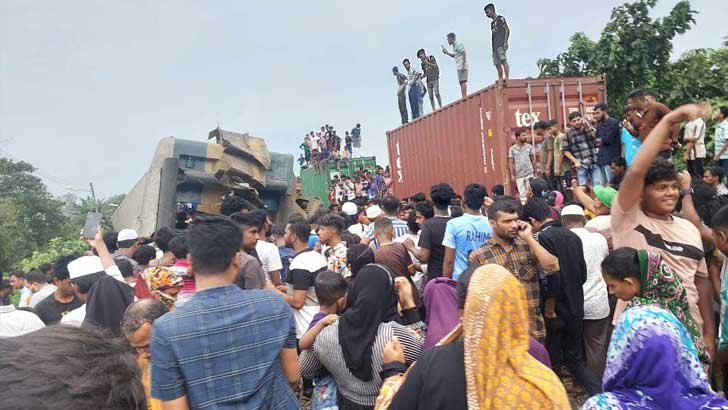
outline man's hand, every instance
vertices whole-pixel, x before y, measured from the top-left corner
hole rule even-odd
[[[716,155],[713,157],[713,161],[718,162],[720,159],[720,155]]]
[[[84,241],[89,244],[92,248],[96,249],[99,245],[99,244],[103,244],[105,245],[103,238],[104,233],[102,227],[99,227],[93,239],[88,239],[84,238]],[[81,236],[83,237],[83,229],[81,232]]]
[[[488,207],[494,203],[494,201],[493,199],[489,197],[485,197],[484,200],[484,206]]]
[[[395,280],[395,288],[398,293],[400,303],[403,309],[410,309],[416,307],[414,300],[414,291],[413,287],[409,281],[404,277],[396,277]]]
[[[442,49],[442,52],[447,55],[449,54],[447,50],[444,45],[441,45]]]
[[[684,161],[688,161],[689,159],[689,154],[688,150],[684,150],[683,152],[682,159]]]
[[[691,188],[691,176],[687,170],[683,170],[685,171],[679,172],[677,175],[677,179],[681,190],[687,190]]]
[[[390,342],[388,342],[383,351],[383,364],[395,362],[405,363],[405,359],[403,349],[397,337],[395,335]]]
[[[336,314],[330,314],[320,320],[324,326],[328,326],[334,323],[340,317]]]
[[[533,236],[532,228],[530,224],[524,221],[518,221],[518,234],[520,238],[525,240],[526,238],[531,237]]]
[[[574,163],[574,167],[578,169],[581,168],[582,164],[580,160],[578,159],[576,159]]]

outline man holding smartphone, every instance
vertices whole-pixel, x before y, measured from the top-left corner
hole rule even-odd
[[[573,128],[567,132],[563,147],[565,156],[573,162],[574,166],[577,170],[577,179],[580,186],[587,186],[590,177],[593,186],[602,184],[601,173],[597,164],[597,151],[595,133],[594,128],[582,116],[579,111],[570,113],[569,119]]]

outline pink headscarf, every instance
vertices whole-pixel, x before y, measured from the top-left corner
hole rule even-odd
[[[458,306],[457,281],[444,277],[439,277],[429,281],[424,292],[423,298],[427,313],[426,317],[427,327],[427,331],[424,344],[423,349],[427,350],[435,346],[440,340],[454,329],[460,322],[460,316]]]

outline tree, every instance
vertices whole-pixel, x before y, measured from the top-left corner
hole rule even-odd
[[[111,217],[116,209],[124,199],[125,194],[119,194],[111,197],[99,199],[98,204],[94,203],[93,197],[89,197],[80,198],[72,194],[67,194],[62,197],[63,204],[63,211],[68,219],[68,223],[79,230],[83,227],[87,213],[92,212],[96,212],[97,209],[103,216],[103,220],[102,227],[107,231],[112,230],[111,221]]]
[[[672,52],[672,42],[675,36],[686,32],[694,23],[695,10],[691,9],[689,1],[679,1],[667,17],[652,19],[649,14],[656,4],[658,0],[639,0],[633,3],[629,3],[613,8],[610,21],[604,28],[597,42],[592,41],[582,33],[577,33],[571,37],[569,49],[553,59],[544,58],[537,60],[541,77],[560,76],[589,76],[606,74],[608,93],[610,100],[624,102],[629,91],[638,88],[646,88],[659,92],[669,86],[666,80],[670,70],[670,56]]]
[[[0,270],[9,270],[20,260],[30,255],[36,250],[48,243],[52,238],[69,235],[69,228],[61,211],[62,203],[52,197],[40,179],[33,174],[35,168],[28,163],[22,161],[16,162],[6,158],[0,158],[0,217],[3,221],[0,225]]]

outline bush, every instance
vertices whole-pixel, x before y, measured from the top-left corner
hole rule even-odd
[[[79,239],[72,239],[59,237],[57,238],[51,239],[45,249],[38,251],[34,251],[32,255],[22,260],[18,263],[18,267],[23,270],[26,271],[37,268],[42,265],[47,263],[51,263],[58,257],[75,252],[84,252],[89,250],[89,246],[83,241]]]

